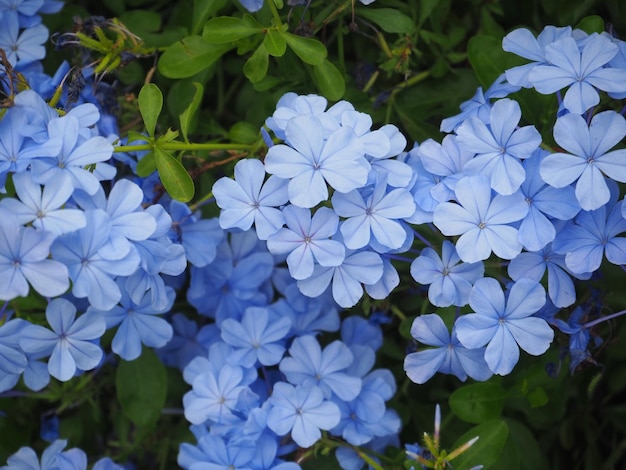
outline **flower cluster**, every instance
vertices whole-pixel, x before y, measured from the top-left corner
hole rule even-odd
[[[478,380],[512,372],[522,351],[542,355],[552,343],[555,329],[571,336],[572,368],[587,357],[590,326],[576,309],[566,323],[556,312],[577,302],[575,280],[588,280],[606,258],[611,264],[626,265],[626,210],[616,182],[626,182],[626,149],[616,148],[626,135],[626,120],[606,102],[626,97],[626,43],[606,35],[550,26],[535,39],[526,29],[507,34],[502,47],[533,62],[509,70],[488,90],[464,104],[460,114],[442,121],[443,141],[426,140],[406,151],[407,141],[394,124],[373,129],[372,118],[344,100],[329,106],[325,97],[286,93],[264,125],[275,137],[263,159],[243,159],[234,166],[234,178],[222,177],[212,187],[220,217],[203,220],[197,208],[155,193],[159,175],[121,177],[136,168],[140,155],[113,156],[118,127],[92,87],[78,98],[64,93],[49,105],[70,67],[65,63],[52,78],[39,69],[47,33],[36,15],[60,8],[60,1],[20,2],[16,10],[0,7],[0,49],[7,51],[7,63],[0,63],[0,86],[12,103],[0,112],[0,274],[0,393],[13,389],[21,379],[27,388],[39,392],[54,378],[64,382],[120,358],[134,361],[145,347],[154,348],[163,363],[179,368],[190,390],[183,397],[184,413],[198,444],[182,443],[177,461],[182,468],[299,469],[286,458],[297,449],[311,447],[326,434],[348,444],[335,452],[343,469],[360,469],[365,463],[351,446],[362,446],[378,451],[397,443],[402,419],[387,404],[397,390],[392,372],[374,366],[382,341],[382,330],[374,317],[340,316],[340,310],[355,306],[365,294],[376,300],[386,300],[401,283],[402,261],[413,282],[429,286],[427,296],[433,307],[458,307],[453,324],[433,312],[415,318],[410,334],[425,347],[407,355],[403,368],[415,383],[425,383],[437,372]],[[551,148],[533,125],[524,125],[515,93],[522,87],[558,94],[559,104],[552,133],[559,150]],[[66,442],[57,439],[43,454],[46,468],[86,468],[86,457],[78,448],[63,452]],[[45,303],[45,317],[9,311],[9,301],[31,295]],[[32,449],[24,448],[9,458],[7,469],[40,466]],[[194,319],[173,311],[175,298],[185,298],[198,314]],[[32,87],[18,93],[12,87],[15,68]],[[491,273],[489,260],[506,263],[509,279]],[[102,349],[99,339],[112,329],[111,353]],[[109,460],[96,462],[96,470],[120,468]],[[241,2],[251,12],[263,2]]]

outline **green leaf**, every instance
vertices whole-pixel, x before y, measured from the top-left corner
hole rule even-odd
[[[158,63],[158,69],[161,74],[168,78],[186,78],[192,76],[214,64],[223,54],[233,47],[230,45],[217,45],[208,43],[200,36],[189,36],[171,45],[161,56]]]
[[[525,426],[517,421],[510,419],[505,419],[509,432],[508,437],[498,460],[494,468],[506,470],[523,470],[527,469],[540,470],[547,470],[549,467],[547,460],[532,432]]]
[[[287,32],[279,31],[279,34],[284,37],[287,44],[302,61],[311,65],[319,65],[323,63],[327,55],[326,47],[319,41],[315,39],[298,36]]]
[[[139,161],[137,165],[136,170],[137,175],[141,177],[145,177],[150,176],[153,172],[157,170],[154,152],[150,151],[142,157]]]
[[[163,185],[171,197],[182,202],[188,202],[193,197],[195,190],[194,184],[192,178],[179,160],[169,153],[158,147],[155,147],[154,152],[157,167],[161,181]]]
[[[578,24],[575,27],[575,29],[580,29],[589,34],[596,33],[601,33],[605,31],[604,21],[601,16],[593,15],[592,16],[588,16],[580,20]]]
[[[256,83],[263,79],[267,73],[269,62],[269,57],[264,45],[265,44],[261,44],[244,64],[243,69],[244,75],[249,79],[251,83]]]
[[[487,469],[497,461],[500,455],[508,436],[508,426],[503,420],[497,419],[498,420],[488,421],[473,428],[459,438],[454,445],[453,450],[464,444],[474,437],[479,436],[479,439],[467,450],[453,460],[452,465],[455,470],[468,470],[477,465],[483,465],[483,469]]]
[[[161,92],[155,84],[151,83],[146,83],[141,89],[138,96],[138,101],[139,109],[143,119],[147,132],[150,137],[154,136],[157,121],[163,105],[163,97]]]
[[[415,24],[413,19],[396,9],[388,8],[366,8],[368,9],[357,8],[356,11],[357,15],[361,16],[371,21],[381,27],[385,32],[392,33],[398,33],[403,34],[412,32],[415,28]]]
[[[430,17],[432,12],[437,5],[441,3],[440,0],[423,0],[419,2],[420,11],[418,28]]]
[[[502,48],[502,43],[501,39],[491,36],[483,35],[478,35],[471,38],[468,44],[468,58],[481,85],[486,89],[507,69],[523,63],[523,60],[513,54],[505,52]]]
[[[150,348],[144,348],[141,356],[133,361],[120,361],[116,373],[116,385],[117,397],[124,414],[136,425],[146,427],[154,424],[161,414],[165,401],[167,390],[167,379],[164,365]]]
[[[181,128],[181,132],[185,141],[188,142],[188,131],[191,125],[191,122],[197,111],[199,107],[203,95],[204,89],[201,83],[195,82],[193,84],[195,91],[192,99],[190,103],[187,107],[179,117],[180,124]]]
[[[258,140],[259,136],[259,131],[258,127],[248,122],[241,121],[234,124],[230,129],[228,133],[228,138],[235,143],[252,144]]]
[[[501,415],[506,397],[506,392],[499,384],[493,383],[485,382],[465,385],[453,392],[449,399],[449,404],[453,412],[464,421],[477,424],[497,418]]]
[[[212,44],[224,44],[233,42],[261,32],[266,29],[247,14],[247,18],[243,19],[227,16],[218,17],[210,19],[205,25],[203,30],[202,37],[208,42]]]
[[[321,64],[314,66],[314,75],[319,89],[322,94],[330,100],[335,101],[341,99],[345,92],[345,81],[342,73],[328,60],[324,60]]]
[[[192,26],[191,30],[192,34],[198,34],[202,29],[203,25],[207,19],[227,4],[227,0],[194,0],[193,13]]]
[[[281,57],[285,54],[286,50],[286,41],[283,35],[279,32],[275,30],[268,30],[263,42],[265,48],[269,54],[275,57]]]

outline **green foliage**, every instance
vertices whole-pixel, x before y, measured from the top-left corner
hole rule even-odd
[[[455,448],[460,446],[476,436],[480,438],[470,448],[454,460],[454,470],[467,470],[477,465],[483,465],[483,469],[487,470],[497,461],[506,442],[509,432],[508,426],[506,422],[500,419],[496,419],[485,422],[474,427],[458,438],[453,447]]]
[[[167,378],[165,368],[162,363],[150,349],[144,348],[141,356],[133,361],[120,361],[117,368],[115,381],[118,400],[125,416],[138,426],[143,427],[153,427],[161,414],[167,394]]]
[[[455,414],[463,420],[470,423],[479,424],[498,418],[501,414],[504,407],[504,403],[507,395],[506,392],[499,384],[491,382],[485,382],[466,385],[456,390],[450,395],[449,402],[450,407]]]

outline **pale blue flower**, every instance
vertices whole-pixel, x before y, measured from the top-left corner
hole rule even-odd
[[[519,360],[519,348],[535,356],[543,354],[548,348],[554,337],[554,332],[544,319],[532,316],[544,305],[546,300],[544,288],[538,283],[529,279],[521,279],[514,283],[506,296],[497,280],[491,278],[482,278],[476,282],[469,295],[469,303],[475,313],[466,314],[457,319],[455,324],[458,339],[463,346],[470,349],[481,348],[486,345],[484,357],[492,372],[499,375],[508,375]]]
[[[519,160],[529,158],[538,147],[541,142],[541,136],[534,126],[517,127],[521,117],[521,109],[517,101],[506,98],[497,101],[490,110],[490,120],[488,125],[476,117],[470,117],[457,129],[458,141],[459,146],[467,151],[475,152],[476,156],[465,164],[463,172],[468,175],[482,175],[489,178],[491,186],[498,194],[509,195],[517,191],[525,178],[525,172]]]
[[[290,274],[295,279],[306,279],[312,275],[315,263],[326,267],[339,265],[344,261],[345,249],[342,243],[330,239],[337,231],[339,219],[334,211],[325,207],[320,207],[311,218],[311,210],[289,205],[283,209],[283,213],[287,227],[268,237],[267,245],[270,252],[277,255],[288,254],[286,259]]]
[[[32,180],[31,175],[27,172],[14,174],[13,178],[16,194],[20,199],[6,198],[1,201],[0,205],[11,211],[17,218],[20,224],[32,223],[35,228],[51,232],[58,235],[83,228],[86,224],[86,220],[82,210],[63,207],[72,194],[74,189],[69,176],[62,174],[48,182],[43,188]]]
[[[312,115],[301,115],[290,120],[286,126],[285,133],[290,145],[279,144],[270,148],[265,159],[265,166],[268,173],[290,180],[288,186],[289,201],[298,206],[310,209],[328,197],[328,185],[340,192],[348,192],[364,185],[367,181],[370,166],[365,157],[362,143],[357,139],[352,128],[342,127],[331,133],[325,141],[324,130],[319,119]]]
[[[511,259],[521,252],[522,246],[518,239],[517,229],[509,225],[525,216],[528,210],[528,205],[520,191],[509,196],[495,195],[492,200],[492,192],[488,180],[480,175],[462,178],[456,185],[455,193],[459,204],[453,203],[441,203],[435,210],[433,218],[435,224],[445,236],[461,235],[456,244],[456,249],[461,260],[471,263],[486,259],[493,253],[504,259]]]
[[[545,57],[549,65],[537,65],[529,72],[528,79],[537,91],[544,94],[550,94],[569,86],[563,100],[564,107],[571,112],[579,115],[601,102],[597,89],[609,92],[618,93],[626,91],[626,70],[603,67],[618,53],[618,48],[608,37],[595,33],[584,39],[584,44],[579,45],[573,37],[566,37],[545,46]]]
[[[303,448],[310,447],[321,438],[321,430],[330,430],[340,422],[340,411],[336,404],[325,399],[321,390],[316,385],[300,385],[296,387],[283,382],[279,382],[274,385],[272,396],[269,401],[270,405],[267,418],[267,426],[279,436],[283,436],[290,432],[293,440],[297,445]]]
[[[348,193],[335,193],[332,198],[333,208],[338,215],[347,219],[341,223],[341,231],[345,245],[351,249],[358,249],[369,245],[371,237],[388,249],[397,249],[401,247],[408,236],[398,220],[412,216],[415,211],[415,205],[411,193],[403,188],[387,188],[387,174],[378,177],[373,189],[354,190]]]
[[[334,341],[322,349],[315,337],[309,335],[298,337],[294,340],[289,350],[289,356],[281,360],[279,368],[289,382],[295,385],[315,385],[319,387],[325,398],[330,399],[334,393],[341,399],[348,401],[354,399],[361,391],[361,379],[349,375],[344,371],[353,363],[353,355],[349,348],[341,341]]]
[[[546,65],[550,62],[546,58],[545,51],[545,47],[554,42],[572,35],[572,28],[568,26],[564,27],[546,26],[536,38],[527,28],[519,28],[509,33],[503,38],[502,45],[503,50],[510,52],[532,61],[531,63],[510,68],[505,72],[507,81],[512,84],[522,86],[526,88],[531,88],[533,84],[528,81],[528,76],[532,69],[537,65]]]
[[[626,136],[626,119],[614,111],[605,111],[594,115],[589,126],[582,116],[571,114],[558,118],[554,127],[554,138],[558,145],[568,152],[554,153],[545,157],[541,163],[540,172],[542,179],[551,186],[561,188],[576,182],[576,196],[582,208],[587,211],[598,209],[609,201],[610,193],[605,177],[621,182],[626,182],[626,149],[610,150]]]
[[[50,249],[54,239],[54,233],[37,231],[31,227],[24,227],[19,224],[15,216],[4,207],[0,207],[0,280],[0,300],[10,300],[16,297],[26,297],[29,292],[29,283],[40,295],[52,297],[60,295],[67,291],[69,287],[68,269],[63,263],[49,259]]]
[[[85,313],[76,319],[76,309],[73,304],[62,298],[57,298],[50,302],[46,309],[46,318],[53,331],[38,325],[30,325],[23,330],[20,341],[20,346],[25,352],[35,354],[41,353],[50,354],[48,369],[51,375],[62,381],[66,381],[72,378],[78,370],[86,371],[95,368],[101,361],[103,354],[102,350],[98,344],[94,344],[94,340],[98,340],[104,333],[106,329],[105,321],[97,315]]]
[[[220,178],[213,186],[213,192],[218,206],[222,209],[219,218],[220,227],[224,229],[238,228],[244,231],[249,230],[253,223],[259,239],[265,240],[283,226],[284,218],[279,207],[287,203],[288,199],[287,188],[287,180],[272,175],[264,184],[265,169],[263,163],[254,159],[246,159],[238,162],[234,170],[235,181],[227,177]]]
[[[411,334],[414,339],[425,345],[434,347],[427,349],[422,349],[417,352],[409,353],[404,360],[404,369],[408,377],[414,382],[420,384],[426,383],[436,372],[455,375],[459,380],[464,381],[469,376],[476,380],[484,381],[491,377],[492,373],[484,359],[485,348],[467,349],[458,340],[455,326],[451,334],[439,315],[435,314],[419,315],[413,322],[411,329]]]
[[[440,258],[433,248],[424,248],[420,254],[411,264],[410,271],[413,279],[422,284],[429,285],[428,295],[430,303],[439,307],[446,307],[451,305],[462,306],[467,304],[469,293],[474,283],[484,275],[484,266],[482,262],[470,263],[459,263],[460,259],[452,243],[445,239],[442,245],[442,254]]]

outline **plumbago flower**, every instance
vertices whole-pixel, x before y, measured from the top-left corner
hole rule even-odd
[[[569,153],[561,152],[546,156],[541,162],[540,173],[543,181],[556,188],[562,188],[576,182],[575,194],[582,208],[587,211],[598,209],[609,201],[610,193],[606,177],[621,182],[626,182],[626,149],[609,151],[626,136],[626,119],[615,111],[604,111],[594,116],[589,125],[582,116],[571,114],[558,118],[554,128],[554,137],[557,143]]]
[[[447,202],[438,205],[434,212],[433,221],[445,236],[461,235],[456,244],[456,249],[461,260],[471,263],[487,259],[492,252],[504,259],[511,259],[521,252],[522,246],[518,239],[518,230],[509,224],[523,218],[528,211],[528,206],[523,195],[519,192],[506,196],[497,194],[492,199],[492,191],[487,178],[480,176],[462,178],[456,185],[455,194],[459,204]]]
[[[72,303],[62,298],[52,300],[46,309],[46,318],[53,331],[38,325],[28,325],[21,334],[20,345],[25,352],[33,354],[41,353],[50,356],[48,363],[48,369],[51,375],[63,381],[67,381],[73,377],[77,370],[91,370],[99,364],[103,354],[102,350],[99,345],[93,343],[93,340],[97,340],[105,333],[106,325],[103,319],[94,314],[85,313],[76,319],[76,309]]]
[[[519,348],[533,355],[543,354],[549,347],[554,335],[553,331],[544,319],[531,316],[545,305],[545,290],[540,284],[529,279],[521,279],[513,284],[509,291],[505,294],[496,280],[492,278],[483,278],[476,281],[469,296],[469,304],[475,313],[461,316],[455,323],[457,336],[461,344],[469,349],[481,348],[486,345],[484,356],[486,362],[493,373],[501,375],[509,374],[519,359]]]
[[[488,125],[476,117],[469,117],[457,130],[458,142],[461,147],[468,151],[475,152],[476,156],[467,162],[463,168],[463,172],[468,175],[482,175],[488,177],[492,188],[501,195],[511,195],[518,189],[525,179],[525,172],[519,160],[529,158],[538,147],[541,142],[541,136],[534,126],[517,127],[521,117],[521,108],[516,101],[506,98],[498,101],[492,106]]]
[[[305,208],[311,208],[329,197],[327,184],[338,191],[345,193],[363,186],[367,181],[370,165],[365,158],[363,145],[350,127],[342,127],[334,131],[325,139],[325,132],[320,120],[312,115],[300,115],[290,120],[284,130],[289,145],[281,144],[273,146],[269,149],[265,159],[265,167],[267,172],[289,180],[288,187],[289,200],[295,205]]]

